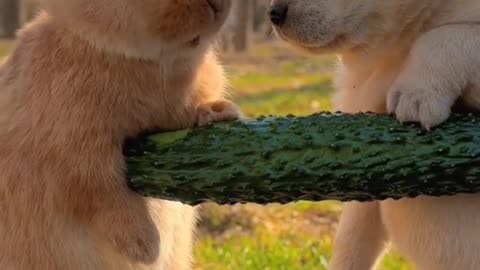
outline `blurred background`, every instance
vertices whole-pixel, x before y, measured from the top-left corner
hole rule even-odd
[[[230,206],[219,206],[212,203],[202,206],[198,237],[195,250],[196,263],[195,270],[279,270],[288,269],[311,270],[324,270],[331,255],[332,242],[341,209],[341,203],[328,201],[319,203],[303,202],[286,205],[273,204],[265,206],[251,204]],[[286,115],[291,113],[297,115],[307,115],[315,112],[330,110],[330,99],[332,92],[332,72],[335,62],[335,56],[314,56],[301,54],[275,38],[268,20],[268,0],[234,0],[233,10],[219,40],[220,55],[230,77],[232,98],[248,116],[269,115]],[[33,18],[38,11],[34,0],[0,0],[0,57],[6,56],[13,46],[16,30]],[[382,262],[381,270],[406,270],[413,269],[392,250]]]

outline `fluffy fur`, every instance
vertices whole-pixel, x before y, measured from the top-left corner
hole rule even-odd
[[[420,122],[427,129],[436,127],[449,117],[455,104],[461,104],[465,108],[476,110],[480,108],[480,2],[473,0],[390,0],[273,0],[271,4],[288,6],[287,18],[284,23],[276,27],[279,36],[302,50],[314,53],[336,53],[340,56],[336,79],[337,93],[334,99],[335,109],[349,113],[372,111],[380,113],[393,112],[400,121]],[[480,262],[480,217],[478,213],[480,195],[463,195],[437,198],[426,197],[366,203],[351,202],[345,205],[334,246],[334,255],[330,266],[330,270],[361,270],[372,269],[385,248],[387,242],[391,241],[400,251],[421,270],[476,270]]]
[[[128,189],[124,177],[125,166],[122,154],[122,145],[125,139],[150,129],[178,129],[209,122],[237,118],[238,108],[224,98],[225,83],[223,71],[212,50],[212,40],[224,22],[230,6],[230,0],[41,0],[46,10],[19,33],[16,48],[0,67],[0,219],[0,270],[185,270],[191,267],[191,251],[196,209],[179,203],[143,198]]]

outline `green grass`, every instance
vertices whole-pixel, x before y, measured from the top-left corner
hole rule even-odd
[[[264,206],[249,204],[245,205],[227,206],[208,205],[204,210],[203,217],[209,217],[203,220],[201,228],[201,239],[196,246],[195,255],[197,262],[196,269],[243,269],[247,270],[266,269],[326,269],[327,263],[331,255],[332,236],[331,231],[340,210],[339,204],[335,202],[313,203],[307,201],[285,206],[275,204]]]
[[[288,270],[292,269],[305,270],[325,270],[332,251],[332,241],[342,205],[333,201],[325,202],[302,202],[285,205],[272,204],[267,206],[261,206],[252,204],[229,206],[221,206],[210,204],[203,206],[202,217],[199,228],[198,240],[194,251],[196,260],[195,270]],[[244,113],[249,116],[268,115],[285,115],[291,113],[298,115],[305,115],[320,111],[331,109],[330,101],[333,90],[331,72],[334,62],[334,57],[311,57],[298,54],[281,44],[256,45],[247,55],[224,55],[223,59],[230,75],[232,99],[240,105]],[[380,270],[408,270],[412,269],[404,259],[392,252],[385,257]],[[0,40],[0,57],[6,55],[12,42]]]
[[[332,250],[332,237],[330,233],[319,237],[313,237],[309,234],[305,234],[300,231],[294,231],[273,236],[267,231],[256,231],[255,236],[242,234],[220,241],[210,236],[204,237],[201,242],[197,245],[195,255],[197,259],[197,264],[196,269],[223,270],[289,270],[293,269],[306,270],[328,270],[328,262],[331,256]],[[383,270],[411,270],[404,259],[394,254],[388,254],[384,259],[380,269]]]
[[[220,242],[210,237],[206,237],[197,247],[196,257],[202,259],[197,261],[197,268],[201,269],[220,270],[225,270],[229,269],[234,270],[241,269],[245,270],[272,269],[284,270],[299,269],[326,269],[331,250],[331,240],[328,236],[324,239],[320,238],[313,238],[309,235],[304,235],[300,232],[292,232],[279,235],[274,238],[270,237],[267,233],[258,231],[256,234],[264,237],[258,237],[254,238],[247,235],[241,235],[237,237]],[[219,265],[218,261],[224,262]]]
[[[289,114],[300,115],[307,115],[316,112],[330,110],[331,108],[329,98],[332,92],[329,79],[322,81],[317,81],[312,84],[303,85],[293,93],[292,92],[282,88],[275,88],[269,91],[256,95],[249,95],[238,98],[234,98],[234,101],[241,106],[243,112],[248,116],[269,115],[285,115]]]

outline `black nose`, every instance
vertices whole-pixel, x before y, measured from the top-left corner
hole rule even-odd
[[[281,26],[285,21],[287,17],[288,7],[287,5],[271,5],[269,13],[271,22],[275,25],[277,26]]]

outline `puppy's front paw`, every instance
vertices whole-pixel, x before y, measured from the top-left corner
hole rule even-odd
[[[203,126],[209,123],[213,122],[234,120],[239,118],[242,116],[239,108],[233,103],[227,100],[220,100],[212,102],[200,105],[197,109],[197,122],[198,126]]]
[[[394,113],[400,122],[416,122],[421,123],[424,128],[429,129],[438,125],[447,120],[451,113],[451,107],[454,103],[454,99],[450,95],[422,89],[395,87],[389,92],[387,100],[387,109],[389,113]]]

